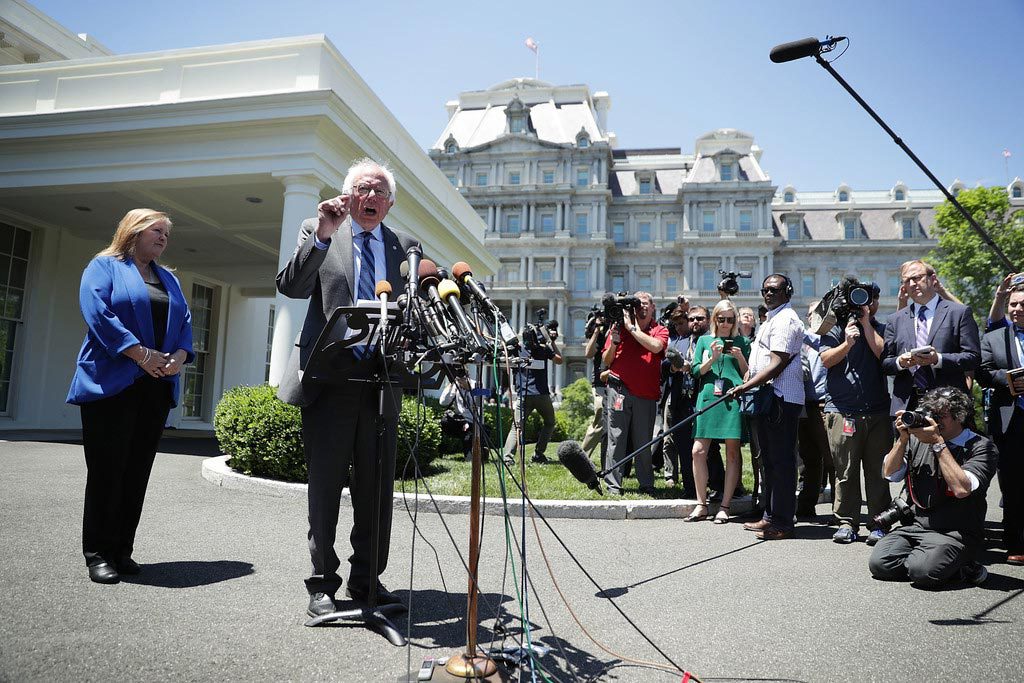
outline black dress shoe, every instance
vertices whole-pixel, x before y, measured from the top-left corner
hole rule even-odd
[[[91,581],[104,584],[115,584],[120,581],[120,577],[117,571],[113,566],[106,562],[101,563],[89,566],[88,568]]]
[[[313,593],[310,597],[307,613],[310,617],[316,617],[332,613],[337,611],[333,598],[325,593]]]
[[[137,575],[141,573],[141,566],[131,558],[122,558],[116,562],[116,569],[119,574],[130,575]]]
[[[389,591],[378,581],[376,585],[376,605],[403,605],[401,599],[395,594]],[[368,604],[368,590],[350,585],[346,587],[346,595],[353,600],[360,603]]]

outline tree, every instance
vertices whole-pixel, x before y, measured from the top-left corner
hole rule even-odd
[[[989,310],[996,288],[1007,273],[1002,262],[949,201],[944,201],[936,210],[933,236],[938,238],[938,247],[929,254],[943,283],[966,304],[971,306],[976,318],[983,320]],[[961,191],[956,198],[1004,252],[1017,269],[1024,270],[1024,211],[1012,212],[1006,189],[999,187],[980,187]]]

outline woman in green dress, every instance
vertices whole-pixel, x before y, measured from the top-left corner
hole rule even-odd
[[[699,388],[696,406],[698,411],[718,399],[735,386],[740,385],[747,371],[747,361],[750,351],[750,344],[747,338],[737,333],[737,309],[729,299],[724,299],[715,306],[711,316],[711,333],[699,338],[693,355],[694,361],[691,371],[697,379]],[[696,418],[692,456],[694,478],[698,504],[684,521],[698,521],[708,518],[707,491],[708,472],[707,453],[712,440],[724,441],[726,449],[725,489],[722,493],[722,503],[714,519],[715,523],[726,523],[729,519],[728,509],[740,475],[740,441],[742,434],[742,419],[738,400],[729,398]]]

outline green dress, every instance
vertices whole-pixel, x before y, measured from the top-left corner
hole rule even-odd
[[[711,342],[719,338],[705,335],[699,338],[693,357],[692,372],[699,387],[696,407],[697,411],[718,399],[714,394],[716,378],[723,378],[723,392],[743,383],[736,358],[723,353],[706,374],[701,375],[699,367],[706,354],[711,354]],[[728,399],[696,418],[694,438],[721,439],[738,439],[742,437],[743,424],[738,400]],[[741,335],[733,337],[735,347],[739,348],[745,358],[749,358],[751,342]]]

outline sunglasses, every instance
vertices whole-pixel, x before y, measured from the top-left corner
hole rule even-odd
[[[722,323],[730,323],[735,322],[735,317],[724,317],[720,316],[716,318],[717,322]]]
[[[761,294],[776,293],[780,293],[784,291],[785,287],[764,287],[760,290]]]
[[[691,322],[698,321],[702,321],[706,320],[706,316],[694,316],[686,318]]]

